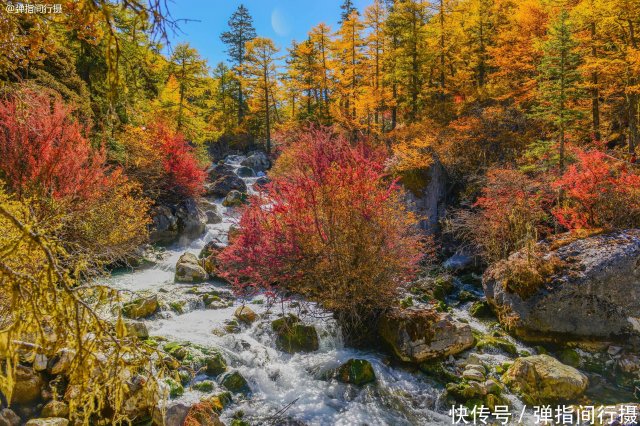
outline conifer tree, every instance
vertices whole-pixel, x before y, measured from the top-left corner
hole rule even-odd
[[[221,39],[228,47],[227,52],[239,76],[239,80],[241,83],[244,73],[243,67],[246,57],[246,43],[250,41],[256,37],[256,32],[253,26],[253,20],[247,8],[242,3],[232,15],[228,22],[229,30],[221,33]],[[242,84],[238,84],[237,106],[238,124],[241,124],[245,113],[245,109]]]
[[[572,31],[567,10],[562,10],[559,15],[551,24],[548,38],[542,46],[543,55],[539,65],[538,97],[540,102],[536,110],[536,114],[554,127],[557,132],[559,147],[559,163],[560,171],[564,170],[565,164],[565,151],[566,133],[569,128],[580,116],[580,111],[576,108],[575,104],[582,96],[580,85],[581,77],[578,68],[580,64],[580,58],[576,51],[577,44],[572,35]]]

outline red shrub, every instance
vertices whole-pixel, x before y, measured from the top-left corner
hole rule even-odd
[[[167,189],[182,197],[193,197],[201,194],[206,176],[205,172],[194,155],[192,147],[186,141],[181,133],[172,134],[164,127],[159,127],[157,131],[160,148],[164,156],[163,160],[163,164],[166,175],[166,183]]]
[[[569,229],[611,228],[635,227],[640,226],[640,176],[633,166],[608,156],[600,151],[586,151],[576,150],[577,162],[569,167],[561,178],[554,182],[554,187],[562,191],[564,196],[563,204],[554,210],[553,214],[562,225]]]
[[[351,146],[345,138],[333,134],[328,130],[311,130],[284,151],[276,164],[276,171],[266,193],[253,198],[241,217],[239,234],[219,257],[223,274],[240,290],[257,288],[270,290],[291,291],[305,296],[338,313],[339,319],[358,320],[388,306],[395,296],[398,286],[411,275],[421,255],[421,245],[414,226],[416,218],[406,210],[398,186],[386,180],[383,170],[384,154],[363,144]]]
[[[18,197],[27,196],[86,199],[93,197],[105,186],[108,180],[104,152],[95,150],[84,136],[82,126],[71,116],[72,108],[64,104],[59,97],[54,97],[47,93],[24,90],[0,102],[0,175]]]
[[[493,261],[506,257],[511,253],[544,236],[550,232],[548,225],[549,210],[553,202],[553,195],[545,182],[531,178],[519,171],[510,169],[491,169],[488,173],[486,186],[482,189],[482,196],[478,198],[474,206],[477,210],[460,210],[453,221],[454,232],[474,245],[482,252],[486,260]]]
[[[120,142],[124,147],[126,155],[124,166],[127,173],[142,184],[145,194],[154,199],[168,198],[172,200],[196,196],[201,193],[206,175],[194,154],[193,150],[181,134],[176,134],[160,123],[152,123],[148,128],[132,127],[127,127],[120,137]]]

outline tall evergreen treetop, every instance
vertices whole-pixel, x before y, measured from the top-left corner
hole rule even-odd
[[[256,37],[256,32],[253,26],[253,20],[248,10],[244,5],[240,5],[230,18],[228,22],[229,30],[221,33],[221,39],[228,47],[227,52],[233,63],[239,66],[243,64],[245,57],[245,44]]]
[[[340,8],[342,10],[340,19],[339,24],[342,24],[343,22],[348,20],[352,12],[354,12],[358,13],[358,11],[355,6],[353,0],[344,0]]]
[[[232,15],[228,22],[229,30],[221,34],[221,39],[228,47],[227,53],[229,54],[231,60],[236,66],[236,72],[240,78],[238,83],[237,106],[238,124],[242,124],[245,110],[245,104],[243,90],[241,82],[244,72],[243,65],[246,58],[246,43],[252,40],[256,37],[256,32],[254,27],[252,18],[248,10],[244,5],[240,5]]]

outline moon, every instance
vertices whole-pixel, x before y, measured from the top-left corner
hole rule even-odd
[[[271,16],[271,23],[272,27],[276,34],[280,36],[284,36],[288,35],[290,31],[290,27],[284,15],[281,10],[276,8],[272,11]]]

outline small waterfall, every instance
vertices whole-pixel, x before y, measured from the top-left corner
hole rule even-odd
[[[229,424],[234,413],[239,410],[243,411],[247,420],[253,424],[273,424],[274,414],[280,413],[278,419],[289,418],[307,425],[418,425],[450,424],[451,420],[442,410],[437,410],[442,389],[420,372],[408,371],[391,366],[386,354],[345,348],[339,328],[329,314],[308,303],[303,303],[309,314],[301,316],[305,323],[315,326],[319,337],[319,349],[311,353],[288,354],[276,349],[271,322],[283,314],[291,313],[300,314],[300,302],[293,301],[269,307],[261,296],[245,301],[260,317],[251,326],[242,326],[239,333],[212,333],[222,329],[226,321],[233,318],[234,310],[243,303],[236,299],[232,305],[218,309],[205,309],[203,305],[194,302],[198,296],[192,294],[194,286],[200,291],[231,292],[227,284],[220,282],[208,282],[195,285],[174,283],[175,263],[186,250],[197,255],[206,243],[214,239],[226,243],[228,230],[239,219],[233,209],[222,206],[222,199],[216,199],[215,203],[224,220],[220,223],[207,226],[206,233],[198,239],[187,244],[177,244],[166,249],[163,259],[153,267],[114,275],[109,282],[113,287],[130,291],[156,295],[166,303],[186,300],[181,314],[164,310],[154,318],[145,321],[151,336],[160,336],[171,341],[184,342],[220,350],[231,368],[241,373],[247,380],[253,392],[248,399],[235,398],[232,406],[224,411],[220,419]],[[376,384],[359,388],[326,378],[328,372],[351,358],[362,358],[371,362],[377,378]],[[179,399],[187,403],[197,402],[204,394],[198,391],[187,389]],[[230,156],[224,162],[237,170],[243,160],[243,156]],[[251,194],[256,177],[244,178]],[[196,381],[205,377],[196,377]]]

